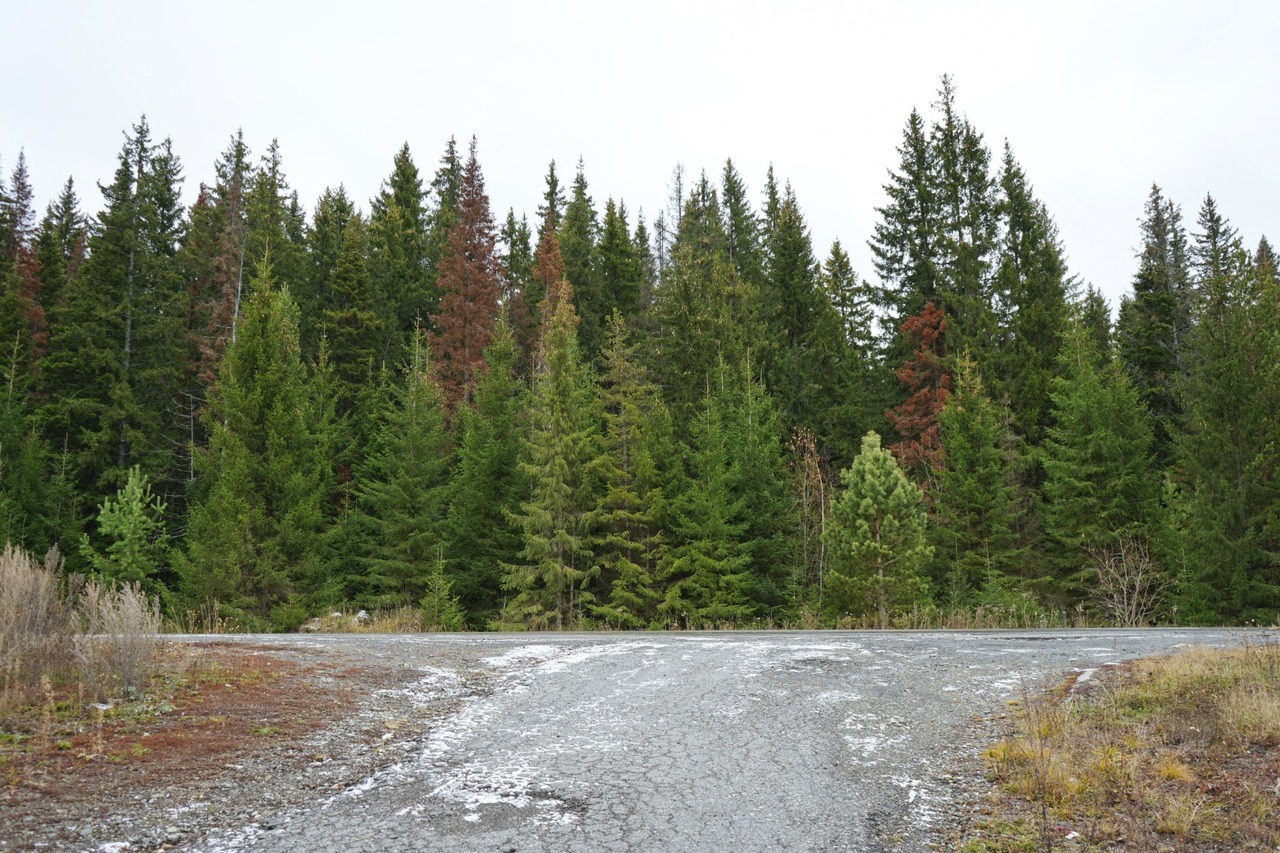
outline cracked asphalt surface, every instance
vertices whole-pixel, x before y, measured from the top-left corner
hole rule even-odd
[[[961,778],[977,773],[980,748],[997,734],[992,720],[1010,698],[1046,687],[1075,671],[1084,679],[1107,664],[1171,651],[1182,645],[1233,645],[1241,638],[1228,631],[1153,629],[1003,632],[831,632],[253,637],[252,642],[325,649],[327,653],[413,667],[421,677],[402,697],[408,716],[399,759],[347,791],[269,815],[231,831],[190,842],[189,849],[211,851],[300,851],[414,850],[427,851],[866,851],[923,849],[940,826],[955,816]],[[460,699],[456,712],[414,728],[411,709],[445,696]]]

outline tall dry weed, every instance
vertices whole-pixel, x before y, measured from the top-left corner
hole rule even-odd
[[[158,603],[135,584],[116,587],[63,574],[61,556],[53,548],[41,563],[17,547],[6,546],[0,557],[0,712],[39,702],[55,686],[81,695],[87,692],[98,700],[137,693],[144,685],[158,650],[161,621]]]
[[[110,586],[90,579],[85,585],[78,609],[83,631],[75,637],[75,657],[86,682],[98,699],[119,695],[131,696],[142,690],[159,645],[159,633],[162,622],[158,602],[146,593],[138,583]]]
[[[60,570],[62,561],[56,549],[52,549],[41,564],[20,549],[7,545],[0,557],[0,702],[6,706],[25,701],[40,685],[42,676],[60,672],[70,662],[75,626],[75,613],[69,602]]]

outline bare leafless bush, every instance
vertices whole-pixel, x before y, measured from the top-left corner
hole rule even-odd
[[[120,695],[131,696],[142,690],[158,648],[161,619],[158,602],[146,593],[138,583],[113,586],[91,580],[86,583],[79,604],[78,611],[83,632],[75,637],[75,657],[85,681],[99,699]]]
[[[1123,533],[1114,544],[1090,549],[1090,555],[1097,582],[1093,597],[1096,604],[1115,624],[1125,627],[1134,627],[1148,624],[1163,603],[1168,587],[1167,577],[1151,556],[1146,540]]]
[[[53,548],[42,563],[16,547],[7,546],[0,556],[0,712],[39,702],[55,687],[79,695],[89,692],[97,699],[133,694],[144,686],[157,651],[161,624],[158,603],[136,584],[114,587],[63,574],[61,557]]]

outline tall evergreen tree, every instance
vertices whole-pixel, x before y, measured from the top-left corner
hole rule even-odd
[[[518,563],[507,566],[502,586],[516,594],[506,607],[506,620],[529,627],[558,630],[577,626],[593,598],[585,590],[595,572],[591,544],[596,515],[595,479],[590,472],[590,462],[598,456],[600,439],[594,388],[579,355],[571,286],[564,280],[549,294],[547,324],[537,363],[530,406],[530,431],[520,467],[533,489],[516,518],[524,546]]]
[[[907,400],[885,413],[900,439],[889,448],[917,483],[929,484],[941,466],[941,448],[938,432],[938,417],[946,403],[951,387],[951,375],[946,356],[946,339],[948,323],[941,310],[929,301],[920,315],[909,318],[903,325],[903,335],[912,348],[912,355],[898,372],[898,378],[908,394]]]
[[[758,287],[763,286],[764,274],[763,248],[760,239],[760,225],[748,199],[745,183],[731,160],[726,161],[721,177],[721,194],[724,212],[728,255],[740,279],[754,283]]]
[[[1187,353],[1187,377],[1180,390],[1186,413],[1186,430],[1177,436],[1176,459],[1187,523],[1183,535],[1191,569],[1180,595],[1184,611],[1190,618],[1237,622],[1268,618],[1280,602],[1280,459],[1276,438],[1276,400],[1280,399],[1280,288],[1271,272],[1253,265],[1234,229],[1208,196],[1202,206],[1191,254],[1198,299],[1196,320]]]
[[[1000,176],[1002,216],[1004,231],[996,279],[1000,302],[1006,307],[995,373],[995,392],[1007,398],[1018,434],[1034,448],[1043,440],[1051,408],[1049,390],[1068,313],[1066,267],[1054,224],[1041,203],[1035,199],[1025,175],[1006,142]]]
[[[1110,305],[1100,291],[1089,284],[1076,309],[1079,314],[1080,323],[1090,338],[1103,363],[1110,361],[1113,351],[1113,333]]]
[[[956,351],[968,350],[981,360],[994,339],[995,321],[993,310],[993,271],[997,241],[997,187],[990,174],[990,154],[981,135],[966,118],[956,112],[954,83],[944,74],[935,109],[940,113],[931,131],[931,144],[937,152],[936,197],[940,212],[938,301],[951,322],[951,342]]]
[[[77,493],[65,474],[54,467],[57,460],[50,452],[38,429],[31,394],[33,379],[22,345],[22,332],[18,329],[10,337],[0,361],[0,539],[34,553],[42,553],[54,544],[61,544],[64,553],[73,550],[71,546],[79,540],[80,521]]]
[[[1164,197],[1159,187],[1153,185],[1142,223],[1143,244],[1139,257],[1139,269],[1133,281],[1133,297],[1122,302],[1117,323],[1118,354],[1128,369],[1135,385],[1153,418],[1155,456],[1163,468],[1169,463],[1173,441],[1180,428],[1182,413],[1177,394],[1177,386],[1185,372],[1185,356],[1191,325],[1192,294],[1190,288],[1186,236],[1179,207]]]
[[[433,289],[428,280],[427,257],[428,232],[422,180],[406,142],[393,158],[393,170],[371,202],[368,233],[368,268],[371,288],[376,304],[382,304],[383,340],[378,362],[390,365],[401,363],[411,350],[410,340],[427,322],[431,309]]]
[[[318,597],[327,592],[321,538],[332,481],[332,461],[327,450],[327,410],[303,363],[298,326],[298,310],[287,289],[275,286],[268,265],[258,269],[249,289],[251,294],[236,337],[226,353],[208,415],[211,445],[196,460],[200,478],[185,540],[186,549],[177,562],[183,594],[192,604],[218,603],[222,615],[246,620],[250,624],[294,628],[304,619],[303,596]]]
[[[244,239],[244,271],[256,270],[269,256],[274,278],[277,282],[292,288],[304,288],[307,280],[306,239],[306,222],[297,194],[289,185],[283,169],[283,161],[278,141],[273,139],[252,179],[245,202],[246,232]],[[247,297],[245,293],[239,303],[242,307]]]
[[[880,219],[876,224],[870,244],[875,270],[881,281],[881,306],[889,326],[889,337],[893,336],[906,318],[922,312],[925,303],[938,297],[940,270],[940,221],[942,214],[935,184],[937,152],[930,144],[924,118],[913,108],[903,133],[903,141],[897,150],[900,158],[898,171],[889,171],[889,182],[883,187],[889,200],[884,208],[877,208]]]
[[[515,563],[521,547],[520,534],[509,519],[515,515],[529,488],[518,466],[527,407],[527,390],[516,376],[517,351],[510,328],[500,321],[493,340],[485,352],[486,370],[475,391],[475,408],[462,408],[458,414],[458,444],[447,515],[447,544],[444,552],[454,588],[467,612],[483,626],[487,617],[495,617],[502,603],[499,599],[502,565]]]
[[[535,256],[531,233],[526,216],[517,221],[513,209],[509,209],[507,217],[501,228],[500,237],[502,247],[501,258],[506,286],[502,300],[503,304],[510,311],[516,300],[521,299],[532,281]]]
[[[421,342],[416,340],[404,382],[394,388],[391,407],[374,440],[367,462],[360,471],[358,510],[371,535],[361,600],[366,605],[393,606],[417,603],[427,590],[428,580],[445,547],[451,452],[451,440],[446,426],[444,401]]]
[[[540,222],[539,231],[539,243],[545,238],[548,228],[554,233],[559,231],[564,216],[567,203],[556,172],[554,158],[549,165],[547,174],[545,179],[546,187],[543,197],[543,202],[536,210]]]
[[[425,254],[427,287],[423,297],[423,316],[431,319],[425,326],[434,331],[430,324],[441,311],[441,291],[438,283],[443,271],[442,266],[450,245],[450,236],[461,216],[465,164],[458,152],[455,138],[450,136],[429,188],[430,201],[426,215],[426,235]]]
[[[177,494],[176,454],[187,438],[174,417],[174,400],[182,381],[186,295],[175,259],[181,234],[180,166],[168,140],[154,145],[145,118],[127,135],[113,183],[102,188],[107,204],[90,244],[90,255],[79,275],[68,284],[67,300],[42,367],[42,386],[48,393],[44,416],[54,446],[65,447],[73,454],[80,486],[94,503],[113,492],[137,464],[167,502]]]
[[[47,348],[47,322],[41,294],[43,274],[35,248],[35,213],[32,203],[34,193],[29,181],[24,152],[20,154],[12,174],[8,194],[0,180],[0,273],[0,340],[15,342],[18,349],[18,359],[27,373],[31,373]]]
[[[756,325],[759,295],[749,282],[741,281],[727,255],[727,243],[715,190],[704,177],[690,194],[668,269],[655,289],[647,356],[671,409],[675,423],[688,426],[697,416],[714,372],[721,362],[739,365],[761,336]]]
[[[818,269],[807,227],[793,192],[787,185],[767,240],[767,270],[760,300],[765,329],[765,338],[761,359],[768,382],[793,423],[812,426],[816,412],[808,410],[809,386],[823,381],[812,358],[815,352],[813,340],[824,310],[830,306],[819,286]],[[831,401],[812,401],[817,407]]]
[[[734,489],[739,475],[730,445],[731,439],[722,400],[709,390],[704,399],[702,411],[695,417],[687,459],[686,487],[672,499],[672,543],[660,574],[665,591],[657,612],[671,627],[690,628],[716,627],[737,623],[751,616],[751,555],[746,542],[745,506],[742,494]]]
[[[597,271],[601,292],[601,304],[606,313],[603,322],[605,327],[614,310],[619,310],[625,318],[635,317],[640,305],[642,272],[627,220],[626,205],[609,198],[606,203],[605,214],[597,251]]]
[[[35,252],[41,268],[41,301],[51,321],[64,304],[67,282],[75,277],[86,255],[88,234],[87,222],[81,211],[73,180],[69,177],[57,199],[49,204],[35,240]]]
[[[840,241],[835,240],[820,273],[821,285],[835,318],[842,347],[841,369],[839,375],[844,392],[838,400],[832,401],[830,423],[824,436],[825,450],[838,465],[847,466],[858,450],[850,444],[850,438],[883,421],[883,414],[890,402],[884,390],[890,379],[880,349],[876,329],[875,292],[868,281],[859,277]]]
[[[943,465],[931,494],[936,522],[932,528],[936,559],[934,581],[954,605],[971,603],[984,588],[1001,588],[1024,562],[1014,534],[1015,507],[1009,482],[1009,465],[1003,445],[1004,423],[1000,412],[986,394],[975,363],[963,355],[957,365],[956,387],[939,416],[939,433]]]
[[[600,273],[599,243],[601,226],[588,189],[583,162],[580,158],[562,222],[557,232],[566,275],[572,285],[576,311],[580,319],[578,333],[583,356],[590,362],[599,353],[603,340],[604,323],[608,315],[604,286]]]
[[[601,485],[597,510],[598,530],[593,549],[600,569],[601,604],[595,608],[595,616],[610,625],[627,628],[644,628],[653,621],[660,596],[657,573],[667,546],[661,530],[667,507],[666,489],[669,463],[674,449],[669,415],[638,356],[638,348],[630,342],[626,322],[616,309],[609,322],[607,343],[602,354],[601,404],[604,421],[602,452],[595,466]]]
[[[237,132],[224,152],[214,164],[216,179],[212,187],[203,185],[190,214],[179,262],[188,284],[188,318],[187,331],[190,348],[187,376],[187,423],[194,425],[195,415],[204,404],[206,390],[216,378],[217,367],[233,334],[245,283],[246,207],[250,178],[249,150],[244,142],[242,132]]]
[[[744,359],[735,369],[721,369],[713,387],[727,439],[730,464],[729,487],[742,503],[742,543],[748,557],[749,579],[743,590],[755,615],[775,619],[781,616],[793,574],[794,548],[798,530],[795,504],[788,486],[788,475],[782,440],[782,415],[749,359]]]
[[[338,413],[344,416],[358,408],[365,389],[374,382],[380,371],[390,366],[380,360],[385,338],[383,324],[389,313],[382,298],[384,294],[372,285],[367,263],[368,230],[365,220],[358,214],[348,222],[343,234],[343,246],[334,274],[322,318],[336,379],[340,389]]]
[[[1052,387],[1054,426],[1049,428],[1045,444],[1045,526],[1054,546],[1068,592],[1080,579],[1076,574],[1086,562],[1088,549],[1112,545],[1120,535],[1148,536],[1154,528],[1159,508],[1159,480],[1151,458],[1152,434],[1149,417],[1132,382],[1119,362],[1103,364],[1089,333],[1076,321],[1068,327]]]

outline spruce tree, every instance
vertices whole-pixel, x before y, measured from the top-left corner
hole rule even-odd
[[[763,285],[764,275],[763,249],[760,239],[760,225],[748,199],[746,186],[731,159],[726,161],[721,177],[721,193],[729,258],[741,280],[751,282],[759,288]]]
[[[516,300],[522,299],[525,291],[531,283],[535,261],[535,256],[531,233],[526,216],[517,221],[513,209],[509,209],[507,217],[500,231],[500,239],[502,246],[501,259],[506,287],[501,301],[509,310]]]
[[[576,311],[580,320],[578,335],[583,355],[589,362],[599,353],[603,340],[604,324],[608,314],[606,296],[601,276],[599,251],[600,225],[593,201],[589,194],[583,162],[580,158],[563,219],[557,232],[566,275],[573,287]]]
[[[815,351],[813,338],[823,312],[829,306],[819,286],[818,269],[807,227],[793,192],[788,184],[767,240],[767,268],[760,300],[766,335],[759,355],[769,386],[777,396],[791,422],[811,426],[817,413],[809,407],[821,407],[831,401],[807,399],[809,387],[824,380],[812,359]]]
[[[358,507],[369,535],[370,550],[362,562],[366,566],[361,602],[367,606],[397,606],[417,603],[427,591],[428,580],[444,549],[452,442],[446,426],[444,399],[426,357],[424,345],[416,341],[403,382],[393,389],[390,409],[373,442],[367,461],[360,469]]]
[[[881,447],[879,435],[872,431],[863,437],[859,454],[841,476],[844,489],[833,504],[825,535],[830,563],[827,605],[833,616],[875,614],[879,627],[887,627],[892,613],[927,600],[928,586],[923,573],[934,551],[927,541],[927,521],[922,491],[907,478],[891,453]]]
[[[450,136],[428,191],[429,201],[426,217],[426,239],[425,248],[426,288],[423,294],[422,310],[428,321],[423,327],[435,331],[430,324],[441,311],[439,281],[445,256],[449,250],[451,233],[458,222],[462,200],[465,165],[458,152],[455,138]]]
[[[328,414],[323,394],[317,393],[302,358],[297,307],[286,288],[275,287],[269,266],[260,266],[249,288],[252,295],[222,366],[207,418],[211,444],[197,458],[198,481],[185,539],[186,551],[176,560],[184,597],[196,607],[217,601],[221,615],[244,620],[250,625],[294,628],[305,619],[305,603],[326,594],[322,540],[332,484]]]
[[[564,280],[548,295],[547,324],[536,366],[530,405],[530,428],[519,468],[532,486],[515,519],[522,534],[523,547],[518,562],[507,566],[502,587],[515,593],[505,609],[505,621],[531,628],[560,630],[580,625],[584,609],[594,602],[586,588],[595,572],[591,545],[596,516],[595,478],[590,471],[590,462],[598,456],[600,438],[594,389],[579,354],[576,336],[577,321],[570,284]]]
[[[704,176],[690,194],[681,221],[680,232],[671,251],[671,262],[654,292],[647,345],[649,362],[654,366],[655,378],[663,389],[675,422],[686,429],[698,415],[711,378],[721,362],[738,365],[762,337],[757,324],[759,297],[751,283],[740,280],[727,254],[727,240],[715,191]]]
[[[245,284],[246,206],[250,176],[249,151],[238,131],[214,165],[216,179],[213,186],[203,185],[190,213],[184,241],[178,259],[183,275],[189,283],[187,332],[190,350],[187,364],[186,389],[189,419],[205,404],[205,390],[214,382],[218,365],[232,336]]]
[[[939,116],[932,128],[930,142],[937,152],[936,197],[940,212],[939,253],[940,257],[937,300],[951,322],[951,344],[956,351],[967,350],[982,362],[994,339],[995,321],[993,310],[993,272],[997,243],[997,187],[990,174],[990,154],[981,135],[966,118],[956,112],[954,83],[944,74],[935,106]]]
[[[444,552],[453,588],[467,612],[479,627],[495,616],[503,603],[499,599],[502,565],[515,563],[521,546],[520,534],[511,521],[529,488],[518,466],[528,404],[527,390],[516,376],[517,351],[510,328],[500,321],[493,340],[484,353],[486,369],[475,391],[475,407],[460,409],[457,420],[458,444],[450,486],[447,516],[447,542]]]
[[[879,215],[870,244],[875,270],[881,281],[881,307],[886,316],[891,336],[905,319],[922,311],[926,302],[937,298],[940,273],[940,232],[941,205],[935,184],[937,152],[930,144],[924,120],[913,108],[903,133],[903,141],[897,150],[900,158],[898,170],[889,172],[889,182],[883,187],[888,198],[887,206],[875,209]]]
[[[41,301],[51,322],[64,305],[67,284],[78,272],[87,250],[88,229],[85,218],[81,211],[73,180],[69,177],[57,199],[49,204],[35,240],[35,253],[41,269]]]
[[[666,487],[673,446],[671,421],[656,387],[650,382],[635,345],[630,342],[625,318],[617,309],[610,318],[605,349],[602,353],[603,368],[600,393],[604,427],[601,456],[595,461],[595,473],[601,484],[597,508],[598,528],[593,549],[601,572],[597,585],[602,591],[602,601],[594,610],[595,616],[608,625],[626,628],[644,628],[653,622],[660,595],[656,576],[667,546],[661,530],[667,507]]]
[[[1006,588],[1008,578],[1016,575],[1024,560],[1016,541],[1014,526],[1016,510],[1010,485],[1010,466],[1004,450],[1004,417],[986,394],[975,363],[965,355],[958,361],[954,395],[950,396],[939,416],[939,436],[942,453],[942,466],[931,494],[935,523],[931,529],[936,559],[934,575],[935,589],[942,591],[951,604],[965,605],[975,602],[981,590]]]
[[[371,202],[368,232],[368,270],[374,305],[381,305],[382,343],[378,357],[379,364],[398,365],[406,360],[411,348],[410,340],[418,329],[424,327],[430,314],[432,288],[428,281],[427,258],[427,227],[423,183],[406,142],[393,158],[393,170]]]
[[[0,209],[0,237],[5,241],[0,250],[0,339],[8,340],[13,332],[19,331],[27,367],[32,369],[47,350],[47,319],[42,295],[43,273],[35,247],[36,223],[33,202],[34,192],[29,180],[24,151],[20,153],[11,177],[8,197],[4,198],[3,185],[0,181]]]
[[[627,221],[626,205],[609,198],[606,203],[605,214],[597,250],[597,271],[601,292],[601,305],[605,313],[603,322],[606,327],[613,310],[617,310],[626,318],[635,317],[640,304],[641,288],[641,273],[640,260],[636,253]],[[602,331],[607,339],[607,328]]]
[[[305,288],[307,279],[306,240],[306,222],[296,193],[289,185],[283,169],[283,162],[278,140],[273,139],[252,178],[245,202],[246,223],[243,268],[250,282],[254,271],[269,258],[275,282],[293,289]],[[242,293],[238,305],[245,305],[248,294]]]
[[[1090,338],[1103,364],[1111,360],[1113,348],[1113,334],[1110,305],[1100,291],[1089,284],[1075,308],[1079,316],[1079,321]]]
[[[898,378],[908,395],[902,404],[885,413],[898,435],[900,440],[889,447],[915,482],[928,486],[941,466],[941,449],[938,434],[938,417],[946,403],[951,387],[951,374],[947,362],[945,345],[948,323],[941,309],[929,301],[919,316],[910,317],[903,325],[903,336],[912,348],[911,356],[898,372]]]
[[[994,392],[1007,398],[1018,434],[1032,447],[1038,447],[1048,425],[1051,406],[1049,389],[1068,314],[1066,267],[1054,224],[1041,203],[1035,199],[1025,175],[1006,142],[1000,176],[1004,230],[996,278],[996,289],[1005,308],[995,368]]]
[[[315,271],[319,285],[316,323],[326,343],[337,391],[338,415],[344,416],[355,412],[363,390],[371,384],[384,364],[380,360],[385,340],[383,324],[388,315],[381,293],[373,287],[366,260],[367,226],[362,216],[354,211],[343,223],[329,268]],[[320,229],[312,228],[313,235]]]
[[[90,241],[90,256],[68,287],[66,308],[61,311],[40,376],[47,401],[43,414],[52,445],[67,448],[76,463],[78,484],[94,504],[113,493],[137,464],[167,502],[178,496],[177,453],[187,438],[176,416],[175,399],[182,385],[186,291],[175,257],[181,235],[180,166],[168,140],[154,145],[145,117],[127,134],[113,183],[102,188],[108,204]]]
[[[1176,389],[1186,370],[1185,354],[1191,327],[1192,296],[1189,277],[1186,237],[1179,207],[1164,197],[1159,187],[1153,185],[1142,224],[1143,245],[1139,255],[1139,269],[1133,281],[1133,297],[1122,302],[1116,327],[1118,355],[1127,367],[1144,404],[1153,417],[1155,457],[1162,468],[1169,464],[1173,441],[1180,428],[1182,413]]]
[[[540,240],[535,254],[530,280],[517,302],[511,306],[508,313],[522,357],[520,373],[528,376],[531,372],[531,367],[538,350],[546,319],[543,314],[547,296],[566,276],[558,238],[548,219],[544,219]]]
[[[1045,444],[1045,525],[1055,551],[1066,593],[1081,581],[1077,573],[1086,563],[1089,550],[1113,545],[1120,536],[1149,536],[1158,521],[1159,481],[1151,456],[1152,436],[1150,418],[1124,368],[1116,360],[1104,365],[1088,332],[1076,321],[1067,328],[1052,389],[1054,426],[1049,428]]]
[[[61,543],[64,553],[79,539],[79,520],[74,491],[69,483],[55,474],[53,458],[39,431],[30,393],[32,378],[22,346],[21,331],[11,335],[0,368],[0,539],[34,553],[42,553],[55,543]]]
[[[554,158],[549,165],[547,174],[545,178],[546,189],[543,196],[543,202],[536,210],[540,222],[538,238],[540,243],[545,237],[548,229],[553,233],[558,231],[563,220],[567,203],[556,172]]]
[[[749,558],[749,579],[743,591],[756,615],[776,620],[782,615],[794,569],[795,541],[798,534],[796,509],[788,484],[788,475],[782,440],[782,415],[749,359],[745,359],[734,369],[722,369],[713,388],[727,438],[730,469],[729,487],[742,503],[742,543]]]
[[[1183,612],[1191,619],[1236,623],[1269,618],[1280,600],[1280,523],[1280,453],[1276,440],[1275,402],[1280,398],[1280,290],[1271,271],[1253,265],[1234,229],[1219,212],[1211,196],[1202,205],[1191,253],[1197,293],[1196,320],[1187,352],[1187,377],[1180,389],[1188,425],[1175,444],[1176,472],[1183,486],[1180,503],[1187,516],[1182,538],[1191,569],[1179,597]]]
[[[665,591],[658,613],[670,627],[693,629],[736,624],[751,616],[753,609],[749,596],[751,585],[751,555],[745,540],[744,496],[734,488],[738,477],[722,400],[710,392],[704,396],[703,408],[694,421],[688,455],[685,488],[672,499],[672,542],[659,574]]]

